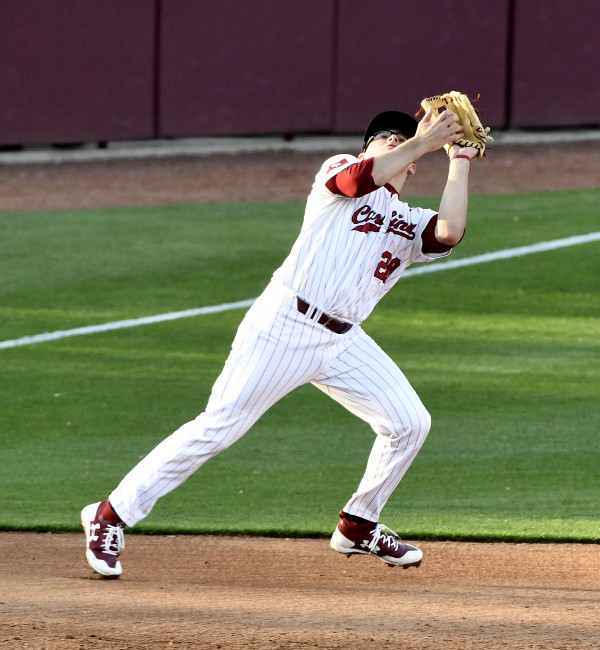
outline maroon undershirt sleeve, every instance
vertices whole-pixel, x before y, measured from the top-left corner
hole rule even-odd
[[[374,159],[370,158],[351,165],[347,167],[331,178],[326,183],[326,187],[335,194],[342,195],[352,198],[364,196],[380,188],[374,183],[372,174]]]
[[[435,236],[435,229],[437,224],[438,216],[437,214],[432,217],[422,233],[422,252],[426,254],[433,253],[443,253],[452,249],[453,247],[439,242]]]

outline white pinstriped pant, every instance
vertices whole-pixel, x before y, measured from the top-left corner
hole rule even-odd
[[[110,496],[111,504],[126,524],[133,526],[148,514],[158,499],[180,485],[205,462],[241,438],[266,410],[296,387],[311,382],[354,414],[370,424],[377,435],[362,480],[343,510],[371,521],[378,521],[381,510],[416,456],[430,429],[430,417],[418,396],[398,367],[360,327],[356,326],[344,335],[335,334],[297,311],[295,296],[281,286],[270,285],[251,308],[239,328],[223,370],[214,385],[205,411],[164,440],[127,474]]]

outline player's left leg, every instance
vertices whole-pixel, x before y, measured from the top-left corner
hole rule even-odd
[[[415,547],[401,543],[393,532],[378,524],[381,510],[417,455],[430,429],[431,419],[417,394],[401,371],[386,353],[360,328],[352,334],[352,343],[334,360],[326,376],[320,377],[314,384],[354,414],[369,423],[377,435],[370,454],[365,473],[356,491],[344,507],[341,521],[332,541],[334,548],[346,553],[372,553],[387,563],[408,566],[420,564],[422,553]],[[373,543],[365,545],[367,538]]]
[[[327,376],[320,377],[314,384],[354,414],[369,423],[377,435],[372,448],[365,473],[357,490],[344,508],[344,512],[372,521],[378,521],[380,512],[413,461],[425,440],[431,425],[431,418],[413,387],[395,363],[368,335],[358,328],[351,345],[332,362]]]

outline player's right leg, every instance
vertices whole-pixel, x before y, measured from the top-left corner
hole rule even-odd
[[[119,559],[120,554],[125,545],[123,531],[124,524],[112,509],[109,503],[105,501],[88,505],[81,511],[81,524],[84,530],[86,538],[86,559],[95,572],[107,578],[118,578],[123,571]]]
[[[179,486],[208,460],[231,445],[243,435],[268,408],[296,387],[311,380],[322,365],[323,341],[327,342],[334,335],[300,315],[291,300],[287,296],[288,310],[284,300],[276,309],[268,302],[263,301],[252,308],[239,329],[222,372],[214,385],[205,411],[195,419],[185,424],[163,441],[133,468],[110,495],[110,503],[120,521],[131,527],[147,516],[158,499]],[[98,530],[98,521],[93,520],[81,523],[90,530]],[[93,551],[89,534],[86,528],[87,551]]]

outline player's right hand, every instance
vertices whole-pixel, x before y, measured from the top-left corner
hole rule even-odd
[[[433,108],[430,107],[418,124],[416,133],[414,137],[419,139],[427,152],[438,150],[445,145],[459,140],[463,134],[463,130],[457,115],[450,110],[442,111],[437,118],[433,119]]]

